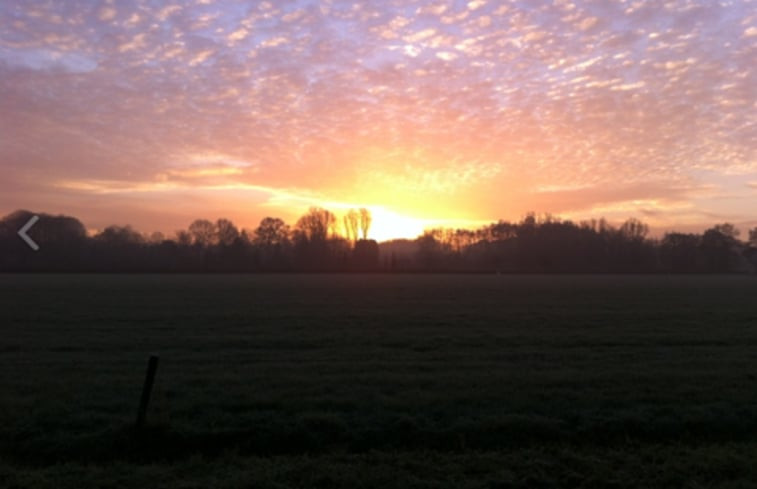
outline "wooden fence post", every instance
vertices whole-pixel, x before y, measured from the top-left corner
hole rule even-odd
[[[140,429],[144,427],[149,402],[158,364],[158,356],[152,354],[149,358],[146,375],[141,396],[136,423],[136,428]]]

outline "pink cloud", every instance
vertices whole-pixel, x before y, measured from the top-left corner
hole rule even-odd
[[[153,186],[158,176],[198,180],[196,168],[176,169],[174,155],[215,152],[255,162],[255,171],[231,170],[222,176],[237,184],[281,188],[292,186],[347,200],[360,195],[366,171],[375,176],[385,195],[402,188],[444,189],[457,184],[459,191],[447,191],[448,205],[476,217],[498,217],[523,203],[567,209],[590,209],[616,202],[659,200],[668,192],[674,201],[706,206],[678,186],[701,170],[724,173],[757,171],[754,39],[741,6],[691,6],[690,2],[638,3],[621,10],[620,4],[589,2],[538,2],[528,9],[517,2],[505,9],[493,2],[472,2],[457,9],[426,1],[411,13],[398,1],[366,6],[336,0],[328,7],[304,7],[268,2],[246,5],[223,1],[183,3],[155,8],[141,1],[119,2],[117,8],[90,9],[85,3],[65,2],[37,5],[17,0],[0,9],[0,22],[7,27],[0,36],[0,107],[3,113],[0,163],[17,177],[0,182],[0,207],[12,208],[33,174],[36,187],[47,188],[44,203],[55,201],[55,182],[96,180]],[[498,188],[511,188],[516,175],[518,202],[497,195]],[[578,191],[545,195],[539,188],[582,188]],[[76,199],[74,190],[67,189],[64,200]],[[606,192],[622,181],[624,191]],[[210,166],[204,178],[216,178]]]

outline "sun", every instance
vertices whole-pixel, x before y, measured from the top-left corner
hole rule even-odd
[[[488,221],[465,219],[440,219],[415,217],[410,214],[396,211],[386,206],[378,205],[365,205],[332,201],[318,204],[325,209],[336,209],[338,235],[347,236],[342,220],[347,212],[351,209],[365,208],[369,211],[372,218],[367,238],[381,242],[397,239],[406,239],[413,240],[423,235],[425,231],[440,228],[447,228],[458,229],[462,228],[473,229],[489,223]]]
[[[414,239],[423,234],[424,230],[432,227],[433,223],[428,220],[403,215],[382,207],[377,206],[368,208],[373,218],[368,235],[369,238],[380,242],[395,239]]]

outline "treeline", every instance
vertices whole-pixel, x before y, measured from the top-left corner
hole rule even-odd
[[[717,225],[700,234],[669,233],[660,239],[649,239],[647,225],[633,218],[616,228],[602,219],[575,223],[548,216],[529,215],[518,222],[500,221],[478,229],[432,229],[413,240],[397,240],[381,243],[368,239],[372,216],[366,209],[349,211],[340,221],[330,210],[312,208],[292,226],[277,218],[267,217],[253,230],[240,229],[227,219],[212,221],[200,219],[169,237],[159,233],[145,235],[128,226],[111,226],[90,236],[80,221],[71,217],[39,214],[40,219],[29,233],[41,248],[35,253],[16,233],[35,214],[18,210],[0,220],[0,271],[6,272],[439,272],[562,273],[755,273],[757,269],[757,228],[748,231],[748,241],[739,240],[739,230],[729,223]]]
[[[145,235],[128,226],[110,226],[90,236],[81,222],[73,217],[36,214],[41,218],[28,233],[39,246],[39,251],[33,251],[17,235],[18,230],[35,214],[28,211],[17,211],[0,220],[0,271],[103,272],[276,272],[299,271],[373,271],[379,269],[379,249],[376,241],[367,239],[372,217],[366,209],[350,210],[340,222],[333,213],[321,208],[312,208],[291,227],[279,218],[266,217],[255,230],[240,229],[227,219],[212,221],[198,218],[185,229],[168,238],[159,232]]]
[[[461,270],[481,271],[492,270],[507,273],[754,273],[757,269],[757,228],[750,230],[748,243],[739,240],[740,231],[728,223],[717,225],[700,234],[670,232],[661,239],[650,239],[648,226],[637,219],[630,219],[616,228],[603,219],[574,223],[546,215],[541,217],[531,214],[517,223],[500,221],[476,230],[458,230],[440,229],[427,232],[418,239],[417,264],[424,270],[446,269],[450,271]]]

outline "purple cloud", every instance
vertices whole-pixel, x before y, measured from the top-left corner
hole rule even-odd
[[[42,3],[9,0],[0,5],[0,106],[2,113],[0,163],[12,177],[1,182],[1,208],[36,207],[34,197],[17,200],[31,180],[45,192],[44,202],[90,199],[98,181],[165,193],[166,183],[190,190],[219,183],[281,191],[295,188],[328,201],[390,200],[397,210],[428,214],[436,202],[476,220],[510,216],[521,211],[519,204],[496,193],[501,188],[539,210],[555,212],[600,209],[613,200],[630,213],[636,200],[638,212],[663,220],[647,203],[686,203],[705,213],[709,204],[695,190],[711,183],[700,179],[701,171],[728,174],[757,172],[757,20],[753,0],[716,5],[684,0],[663,3],[570,1],[542,2],[388,2],[364,5],[347,2],[250,2],[204,0],[157,5],[144,1]],[[204,154],[223,155],[227,162],[214,160],[203,170],[189,163]],[[549,199],[540,188],[583,189]],[[366,179],[372,180],[375,192],[366,191]],[[268,210],[255,207],[249,211],[258,216]],[[622,183],[623,192],[605,192]]]

